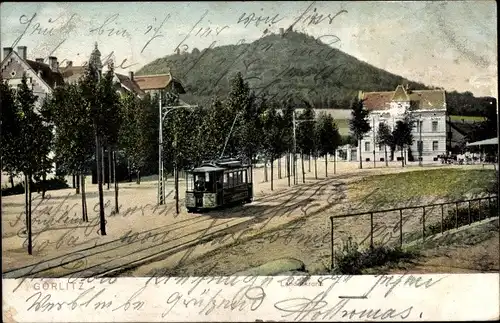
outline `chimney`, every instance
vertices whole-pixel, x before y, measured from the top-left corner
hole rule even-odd
[[[43,63],[44,61],[44,59],[42,58],[37,58],[34,60],[38,63]]]
[[[279,28],[280,37],[281,36],[285,35],[284,34],[284,28]]]
[[[57,72],[57,58],[52,56],[50,56],[49,59],[49,66],[50,68],[53,72]]]
[[[129,76],[130,80],[132,80],[133,82],[134,78],[134,72],[133,71],[129,71]]]
[[[72,61],[67,61],[67,63],[66,67],[72,67],[73,66]]]
[[[4,60],[6,56],[7,57],[12,51],[13,50],[12,47],[4,47],[3,50],[3,58]]]
[[[27,47],[25,46],[18,46],[17,48],[17,52],[20,57],[24,60],[27,60]]]

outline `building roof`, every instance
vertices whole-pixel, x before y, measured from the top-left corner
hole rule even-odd
[[[467,143],[467,146],[475,146],[492,145],[498,145],[498,137],[494,137],[496,138],[492,138],[475,142],[469,143]]]
[[[60,72],[53,72],[49,66],[48,64],[38,62],[30,60],[26,60],[26,61],[31,68],[37,73],[41,70],[41,78],[52,88],[54,88],[56,84],[59,85],[63,85],[64,81],[64,80]]]
[[[478,124],[472,123],[467,123],[456,121],[448,121],[449,125],[463,135],[467,135],[471,133],[476,129],[477,125]]]
[[[446,105],[445,90],[421,90],[405,91],[402,86],[398,86],[395,91],[381,92],[369,92],[363,93],[364,105],[367,110],[385,110],[390,108],[390,101],[408,101],[408,98],[414,108],[418,110],[424,110],[445,109]],[[407,99],[404,99],[406,95]]]
[[[392,101],[397,101],[402,102],[400,101],[406,102],[404,101],[409,101],[409,97],[407,93],[402,85],[398,85],[396,89],[392,98]]]
[[[65,82],[72,83],[77,81],[84,75],[85,71],[85,67],[83,66],[68,66],[62,69],[60,68],[62,76],[63,77]]]
[[[132,80],[127,76],[122,74],[115,73],[121,84],[134,93],[139,96],[143,96],[145,94],[143,90]]]
[[[180,81],[176,80],[169,72],[168,74],[150,75],[134,76],[134,82],[138,85],[141,90],[154,90],[170,88],[171,89],[175,89],[178,93],[182,94],[186,93]]]

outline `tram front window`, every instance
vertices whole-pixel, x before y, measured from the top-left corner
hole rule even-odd
[[[194,182],[195,190],[201,192],[213,192],[214,190],[215,178],[214,173],[210,173],[206,172],[208,173],[198,173],[194,175]]]

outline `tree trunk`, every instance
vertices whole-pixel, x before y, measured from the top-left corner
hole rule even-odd
[[[402,161],[401,159],[402,165],[403,168],[404,166],[404,155],[403,148],[401,148],[401,155]]]
[[[100,146],[101,142],[99,137],[96,132],[96,155],[97,173],[97,177],[99,197],[99,209],[100,229],[101,235],[106,235],[106,223],[104,209],[103,186],[103,176],[101,166],[105,166],[101,159],[102,158],[101,153],[102,150]]]
[[[317,174],[317,155],[314,156],[315,168],[315,179],[318,179]]]
[[[105,152],[104,145],[102,145],[101,148],[101,175],[102,183],[105,184],[106,182],[106,177],[105,160]],[[109,185],[108,188],[109,190]]]
[[[179,190],[178,192],[179,187],[178,184],[179,180],[177,164],[175,166],[175,196],[176,210],[176,214],[179,214]]]
[[[311,172],[311,155],[309,152],[308,157],[308,172]]]
[[[111,151],[109,147],[108,148],[108,178],[107,189],[110,190],[110,185],[112,177],[112,168]]]
[[[273,190],[273,181],[274,183],[273,178],[274,173],[273,171],[274,165],[274,161],[272,157],[271,160],[271,190]]]
[[[29,210],[30,206],[29,202],[30,196],[30,191],[29,193],[30,187],[30,181],[28,175],[24,175],[25,179],[24,183],[25,187],[25,213],[26,231],[28,243],[27,246],[28,250],[28,254],[32,255],[32,243],[30,233],[30,214]]]
[[[75,175],[76,177],[76,194],[80,194],[80,177],[79,175]]]
[[[140,184],[140,169],[137,169],[136,172],[136,184]]]
[[[385,153],[385,162],[387,168],[388,166],[388,160],[387,151],[387,147],[388,146],[384,145]]]
[[[337,150],[334,150],[334,174],[336,174],[336,163],[337,159],[336,161]]]
[[[303,183],[305,183],[305,171],[304,160],[304,156],[303,152],[301,152],[302,168],[302,175]]]
[[[29,175],[28,184],[28,211],[29,215],[28,218],[29,223],[28,226],[28,252],[31,256],[32,254],[33,245],[32,240],[32,202],[31,181],[31,175]]]
[[[46,187],[46,176],[45,172],[42,176],[42,200],[45,199]]]
[[[328,175],[328,153],[326,153],[325,156],[325,176],[327,179]]]
[[[85,176],[84,174],[80,174],[81,179],[81,183],[82,201],[82,218],[84,222],[88,222],[88,218],[87,205],[86,199],[85,182]]]
[[[278,162],[278,179],[281,179],[282,178],[281,167],[281,159],[283,158],[279,157]]]
[[[76,188],[75,181],[75,174],[73,174],[72,177],[72,188],[76,189],[74,188]]]
[[[290,174],[291,170],[290,159],[290,154],[288,151],[287,156],[287,170],[288,184],[289,188],[291,184],[290,181]]]
[[[118,214],[119,212],[119,204],[118,200],[119,195],[118,190],[119,190],[118,183],[116,179],[116,152],[113,152],[113,181],[115,188],[115,214]]]
[[[132,173],[130,167],[130,160],[131,159],[127,158],[127,162],[128,178],[128,182],[132,182]]]
[[[359,169],[362,169],[362,149],[361,145],[362,141],[360,140],[358,141],[359,149]]]
[[[264,161],[264,182],[268,182],[268,176],[267,161],[267,157]]]
[[[14,183],[13,178],[14,176],[13,175],[9,175],[9,179],[11,186],[11,188],[14,188]]]

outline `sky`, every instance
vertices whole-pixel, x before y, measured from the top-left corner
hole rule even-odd
[[[309,1],[239,2],[86,2],[79,3],[49,2],[3,2],[0,7],[1,21],[1,46],[8,47],[27,46],[29,60],[41,57],[56,56],[60,62],[70,59],[75,66],[87,61],[96,41],[104,58],[111,54],[115,61],[115,67],[123,73],[136,70],[155,59],[174,53],[176,47],[188,51],[243,42],[249,43],[261,37],[265,31],[274,33],[293,24],[293,28],[321,38],[325,42],[363,61],[414,81],[451,90],[469,91],[478,96],[497,96],[497,14],[496,1],[440,1],[342,2],[338,1],[320,2]]]

